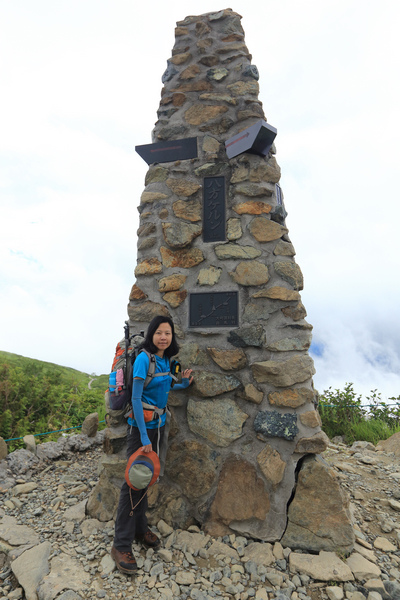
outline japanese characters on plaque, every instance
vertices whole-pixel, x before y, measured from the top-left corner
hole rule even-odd
[[[196,293],[189,294],[189,327],[233,327],[238,326],[238,292],[234,291],[224,291],[226,292]]]
[[[214,177],[205,177],[203,188],[203,241],[206,242],[226,241],[226,220],[225,197],[225,178],[222,176],[216,176]]]

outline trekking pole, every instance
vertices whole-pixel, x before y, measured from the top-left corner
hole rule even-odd
[[[125,345],[125,351],[124,372],[124,378],[123,389],[127,389],[127,371],[128,351],[130,342],[129,331],[129,322],[125,321],[124,329]]]

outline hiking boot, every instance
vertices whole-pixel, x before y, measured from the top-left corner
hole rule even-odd
[[[136,540],[140,542],[145,546],[149,548],[157,549],[160,545],[160,539],[149,529],[143,534],[137,534],[135,537]]]
[[[115,562],[117,567],[122,573],[131,574],[135,574],[137,570],[137,564],[132,552],[120,552],[113,546],[111,550],[111,556]]]

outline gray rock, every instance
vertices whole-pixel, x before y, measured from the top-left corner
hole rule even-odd
[[[254,542],[247,545],[244,551],[244,556],[256,565],[269,566],[275,562],[275,557],[273,556],[271,544]]]
[[[88,450],[92,446],[93,442],[92,438],[88,438],[88,436],[83,434],[77,434],[79,435],[74,435],[68,438],[65,445],[67,449],[71,451],[82,452]]]
[[[13,496],[17,496],[21,494],[27,494],[31,492],[36,489],[38,487],[37,483],[33,482],[27,482],[29,483],[20,484],[16,485],[13,489]]]
[[[36,590],[39,584],[42,580],[49,572],[49,559],[51,548],[51,543],[47,541],[28,550],[11,563],[11,567],[14,574],[20,584],[24,589],[27,600],[37,600]]]
[[[95,437],[97,433],[98,429],[99,421],[99,417],[97,411],[86,416],[82,424],[81,433],[91,438]]]
[[[25,525],[19,525],[17,519],[14,517],[8,516],[4,516],[0,525],[0,539],[3,540],[12,546],[38,545],[40,541],[38,534],[31,528]]]
[[[274,264],[274,268],[276,272],[282,279],[286,281],[296,290],[303,290],[303,276],[299,266],[293,261],[287,261],[276,261]]]
[[[105,524],[96,519],[87,519],[82,521],[81,524],[81,530],[84,537],[89,537],[89,536],[94,534],[98,531],[103,529],[104,525]]]
[[[238,329],[230,331],[228,339],[228,342],[237,347],[248,347],[246,346],[262,347],[265,341],[265,331],[263,325],[253,325],[251,326],[238,328]]]
[[[248,65],[243,69],[242,73],[244,77],[250,77],[256,80],[259,80],[259,75],[258,68],[254,65]]]
[[[3,492],[11,488],[15,485],[15,478],[11,474],[8,468],[7,469],[8,465],[6,460],[2,460],[0,463],[0,491]]]
[[[350,552],[353,548],[355,540],[349,509],[349,500],[348,496],[341,487],[332,469],[320,458],[309,457],[304,460],[300,470],[294,498],[289,507],[287,528],[281,542],[285,546],[295,549],[299,549],[316,552],[321,550]],[[311,505],[313,510],[308,510]]]
[[[338,558],[334,552],[327,552],[321,551],[319,555],[303,554],[299,554],[292,552],[289,557],[290,568],[292,572],[296,572],[308,575],[314,579],[324,581],[352,581],[354,578],[350,568]]]
[[[110,554],[107,554],[102,557],[100,564],[102,575],[107,576],[115,570],[116,566],[114,561],[111,557]]]
[[[203,400],[197,401],[190,399],[188,403],[187,412],[188,423],[191,431],[207,439],[220,447],[226,447],[231,443],[242,435],[242,428],[244,423],[247,419],[248,415],[242,411],[233,400],[225,398],[224,400]]]
[[[258,433],[260,433],[266,436],[280,437],[289,441],[293,440],[299,431],[297,425],[297,415],[290,413],[280,413],[277,411],[273,410],[271,411],[260,411],[257,415],[254,421],[254,430]]]
[[[35,437],[32,435],[25,435],[23,438],[23,440],[26,446],[26,449],[34,454],[36,454],[36,446]]]
[[[64,519],[67,521],[75,521],[81,523],[85,519],[86,515],[85,511],[87,502],[87,499],[85,499],[80,502],[74,505],[67,509],[64,513]]]
[[[37,456],[42,460],[54,460],[60,458],[64,453],[64,449],[66,442],[66,438],[62,438],[55,442],[46,442],[41,444],[37,446]]]
[[[8,449],[7,445],[5,441],[1,436],[0,439],[0,460],[2,460],[7,457],[8,453]]]
[[[15,451],[8,455],[7,459],[8,466],[11,470],[11,471],[17,475],[24,474],[29,470],[38,465],[39,459],[32,453],[25,449],[21,449]]]
[[[392,581],[384,581],[384,585],[386,592],[390,595],[391,599],[392,600],[400,600],[400,583]]]
[[[168,61],[167,62],[167,68],[163,74],[162,77],[162,83],[165,83],[171,80],[178,72],[178,71],[175,66]]]
[[[90,575],[86,573],[80,562],[64,553],[62,553],[52,559],[50,573],[44,577],[38,589],[38,600],[54,600],[61,592],[70,590],[78,593],[85,590],[90,583]]]
[[[314,364],[312,358],[308,355],[294,357],[283,361],[274,361],[272,360],[260,362],[256,362],[251,365],[253,375],[257,382],[261,383],[266,382],[274,385],[277,387],[289,387],[294,384],[304,382],[315,374]]]
[[[221,394],[235,390],[241,385],[240,381],[232,375],[221,375],[223,374],[207,371],[197,371],[193,388],[192,393],[201,397],[214,397]]]
[[[347,557],[346,563],[351,570],[354,576],[357,580],[362,581],[374,578],[379,578],[381,575],[381,571],[378,566],[373,563],[369,561],[361,555],[357,553],[353,553],[348,559]]]
[[[57,600],[82,600],[82,596],[78,594],[71,590],[67,590],[59,596],[58,595]]]

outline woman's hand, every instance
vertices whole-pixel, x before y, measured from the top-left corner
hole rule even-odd
[[[152,444],[150,444],[142,446],[142,450],[144,453],[148,453],[152,451]]]
[[[193,377],[191,376],[192,370],[193,369],[185,369],[182,373],[182,378],[189,379],[189,386],[193,381]]]

